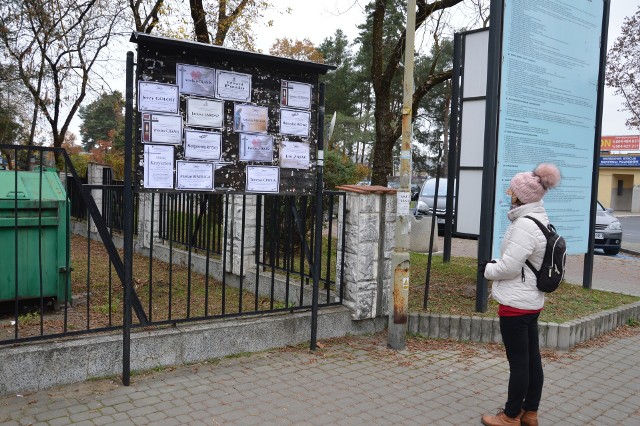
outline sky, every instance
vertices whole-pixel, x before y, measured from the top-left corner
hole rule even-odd
[[[295,40],[302,40],[307,38],[315,45],[319,45],[325,38],[332,37],[337,29],[341,29],[351,43],[358,35],[357,26],[364,21],[364,7],[369,0],[316,0],[312,1],[292,0],[271,0],[275,7],[265,13],[265,18],[274,21],[271,27],[259,26],[255,28],[256,34],[257,47],[264,53],[268,53],[269,49],[278,38],[287,38]],[[621,97],[613,95],[614,90],[605,87],[605,96],[603,106],[602,135],[606,136],[638,134],[637,130],[627,129],[624,124],[628,113],[619,111],[622,107]],[[611,0],[608,45],[611,46],[620,33],[620,29],[625,17],[632,15],[640,5],[640,0]],[[76,116],[72,124],[72,131],[79,137],[78,127],[81,121]],[[116,89],[124,93],[126,89],[115,84],[111,89]],[[128,43],[127,50],[136,50],[134,45]],[[116,79],[124,85],[124,75]],[[291,9],[290,13],[286,13],[287,8]],[[418,34],[417,43],[421,42]],[[465,20],[464,16],[458,19]]]
[[[625,127],[624,123],[629,115],[629,112],[621,112],[622,104],[622,97],[614,95],[614,89],[605,87],[605,95],[603,105],[602,130],[601,134],[604,136],[629,135],[636,135],[640,133],[638,130],[631,130]],[[625,17],[631,16],[637,11],[640,4],[640,0],[611,0],[608,37],[608,48],[610,48],[620,34],[620,30]]]

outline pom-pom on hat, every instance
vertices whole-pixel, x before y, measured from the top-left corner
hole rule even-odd
[[[510,185],[511,190],[522,203],[526,204],[539,201],[542,199],[548,190],[556,186],[560,181],[561,176],[560,172],[556,166],[550,163],[542,163],[535,168],[533,172],[522,172],[515,175],[512,179]]]

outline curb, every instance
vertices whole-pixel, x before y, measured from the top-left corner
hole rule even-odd
[[[558,324],[553,322],[539,322],[539,334],[540,346],[544,348],[562,351],[566,351],[578,344],[599,336],[626,324],[630,320],[640,320],[640,302],[631,304],[593,314],[579,319]],[[408,329],[410,333],[430,338],[437,338],[484,343],[502,343],[499,325],[499,318],[493,317],[462,316],[438,314],[413,313],[409,314]]]
[[[640,251],[636,250],[629,249],[627,248],[621,247],[620,251],[625,253],[628,254],[634,255],[636,256],[640,256]]]

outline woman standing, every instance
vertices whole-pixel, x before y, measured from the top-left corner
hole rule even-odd
[[[501,259],[486,264],[484,274],[485,278],[493,281],[491,295],[499,304],[498,314],[500,319],[500,328],[510,369],[507,401],[503,409],[496,416],[486,415],[482,416],[482,424],[489,426],[514,425],[538,425],[537,411],[540,402],[544,378],[538,339],[538,318],[544,304],[544,293],[537,289],[535,273],[524,264],[528,260],[537,269],[541,267],[546,247],[546,238],[534,221],[524,217],[530,215],[546,225],[550,223],[542,199],[549,189],[554,187],[560,182],[560,172],[554,164],[544,163],[536,167],[533,172],[524,172],[516,174],[511,181],[507,194],[511,196],[511,210],[507,213],[511,223],[506,231],[501,247]]]

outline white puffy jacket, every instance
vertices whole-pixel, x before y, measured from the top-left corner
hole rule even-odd
[[[523,216],[530,215],[546,225],[550,223],[543,205],[543,201],[518,206],[507,213],[511,221],[501,245],[501,258],[495,263],[487,263],[484,275],[486,279],[493,280],[491,296],[501,304],[520,309],[529,310],[538,310],[544,307],[544,293],[538,290],[536,286],[536,276],[525,263],[527,259],[538,271],[542,263],[546,247],[546,238],[535,222]],[[525,276],[524,282],[522,276],[523,267]]]

